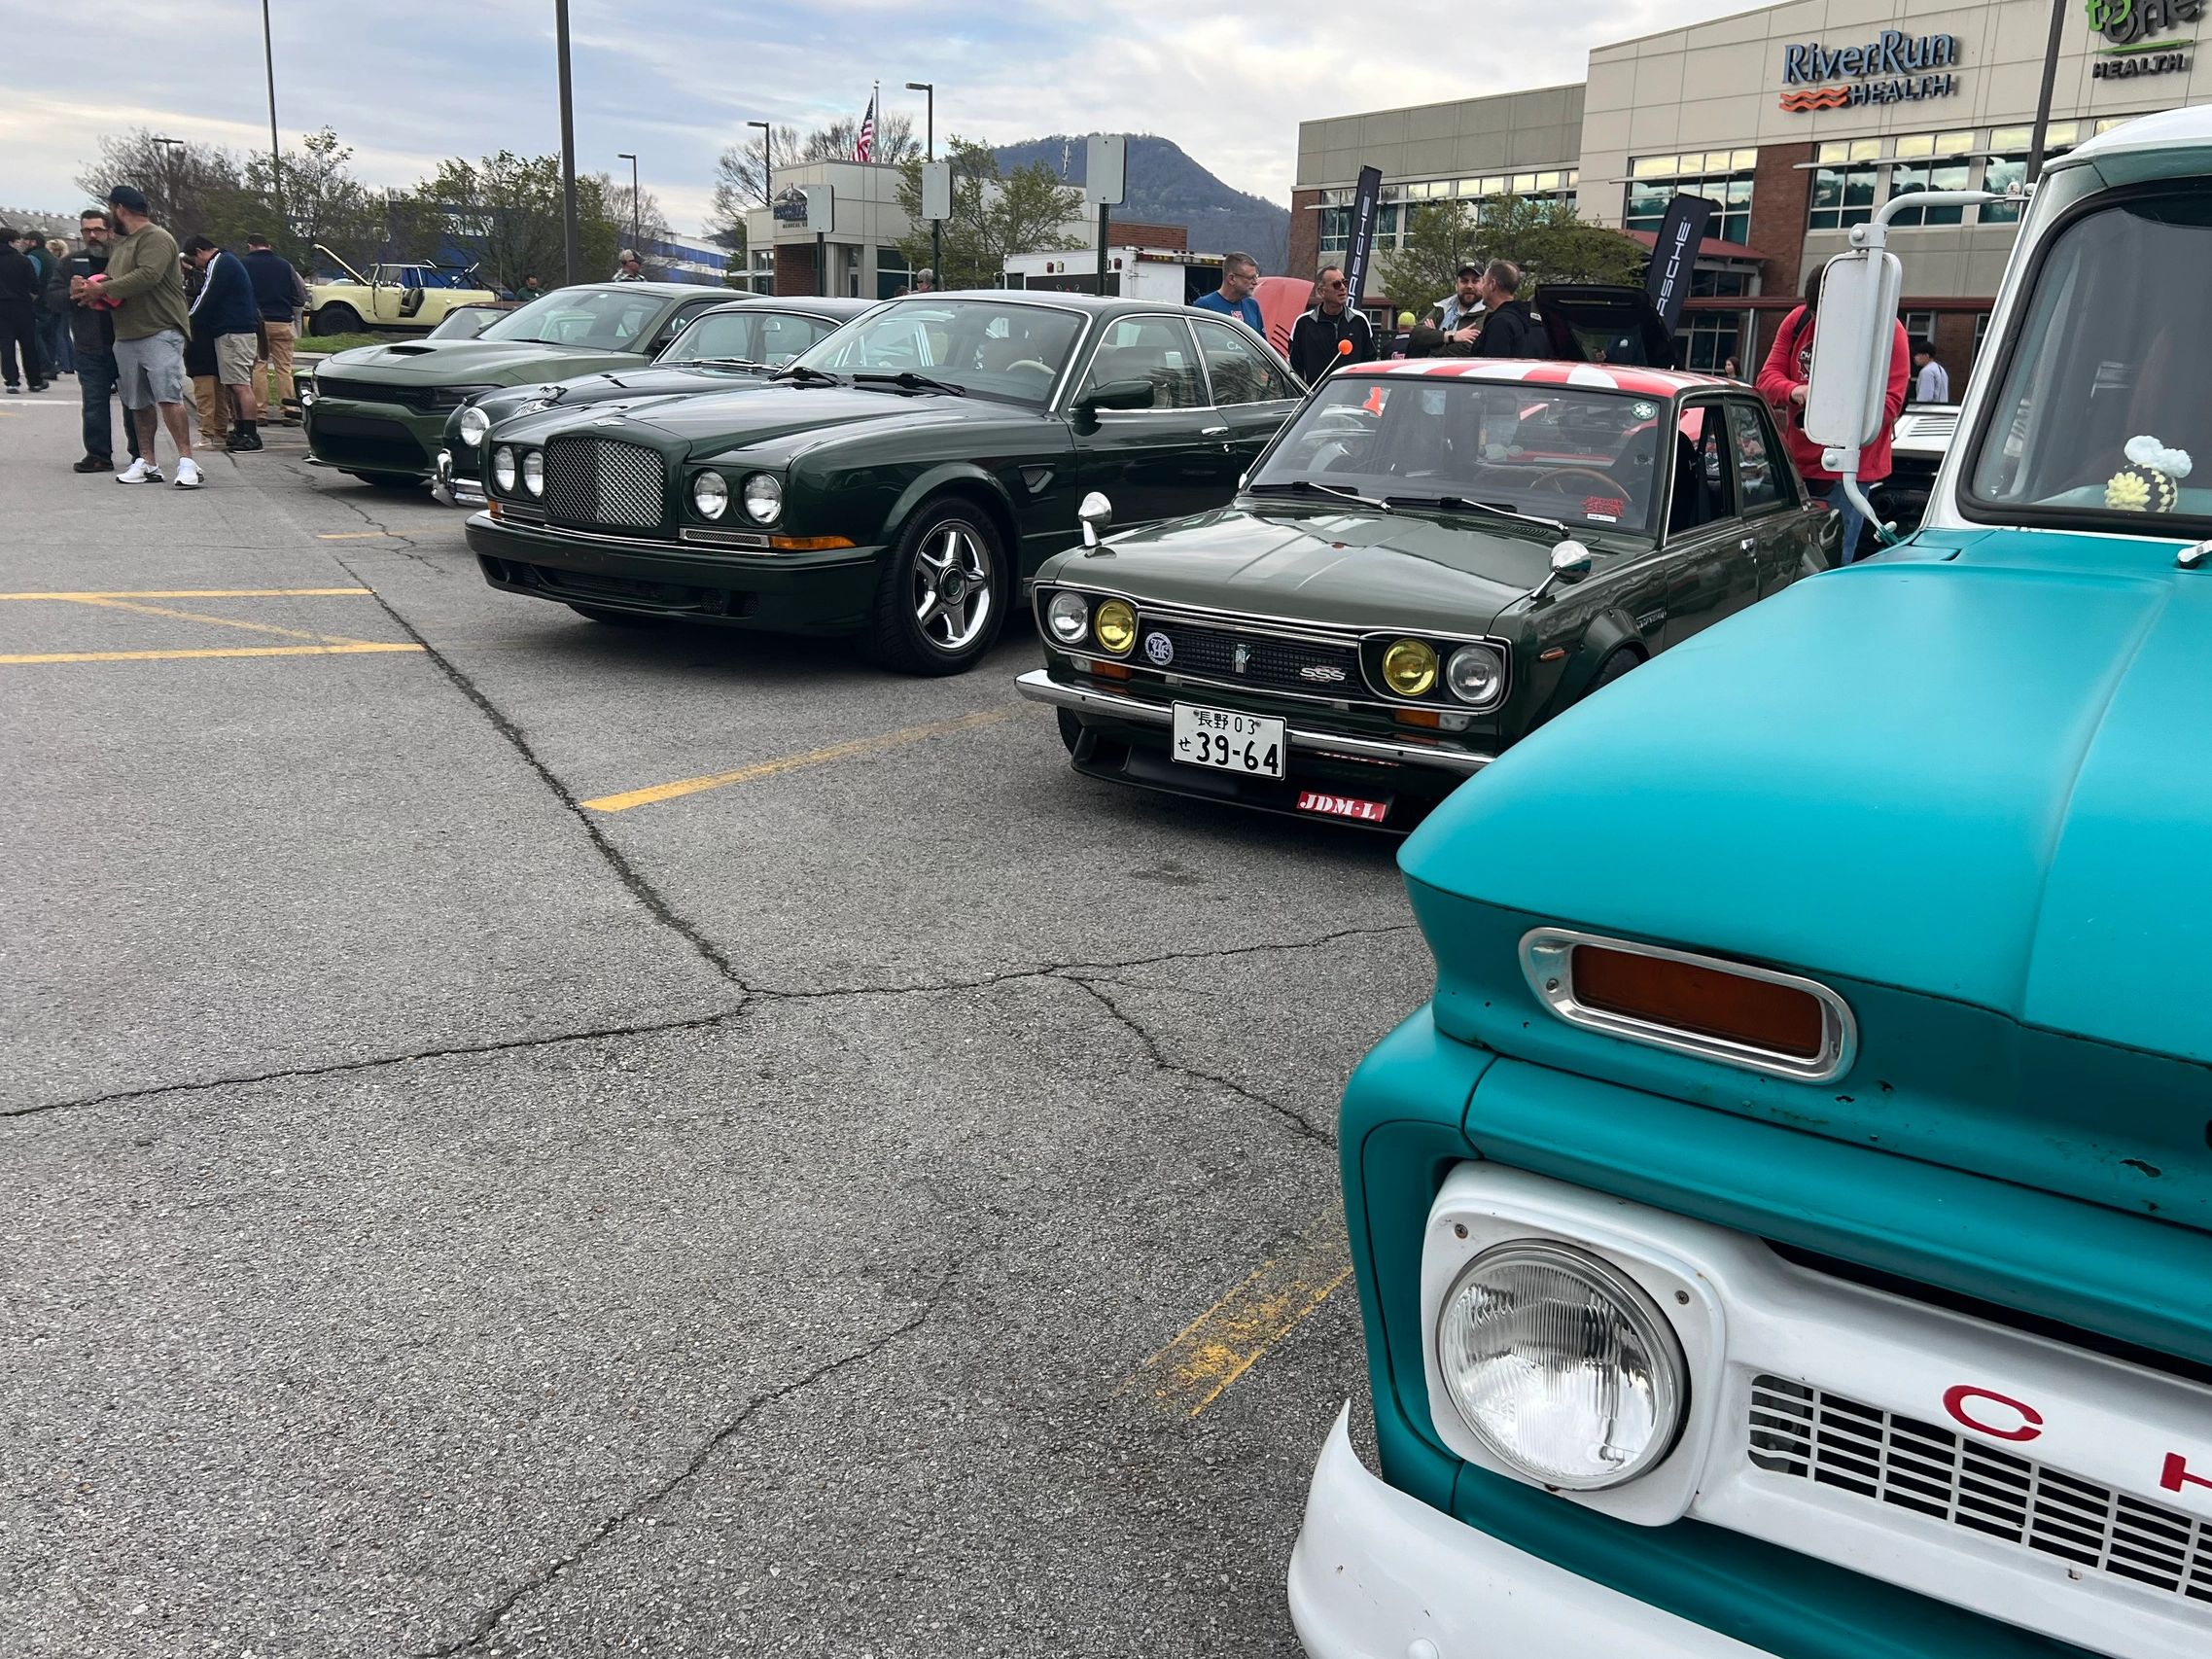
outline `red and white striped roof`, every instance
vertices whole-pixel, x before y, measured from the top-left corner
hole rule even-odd
[[[1714,376],[1635,367],[1527,359],[1423,358],[1345,366],[1338,373],[1363,377],[1406,375],[1455,377],[1619,391],[1657,399],[1668,399],[1683,391],[1731,383]]]

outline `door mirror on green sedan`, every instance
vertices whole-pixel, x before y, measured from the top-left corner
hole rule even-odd
[[[1079,506],[1077,515],[1082,528],[1083,545],[1087,548],[1097,548],[1100,545],[1101,537],[1111,524],[1112,511],[1109,499],[1103,493],[1094,491],[1085,495]]]
[[[1543,598],[1555,585],[1571,585],[1584,580],[1593,568],[1593,556],[1589,548],[1579,542],[1569,539],[1556,544],[1550,553],[1548,577],[1531,592],[1530,599]]]
[[[1102,383],[1087,390],[1078,401],[1078,407],[1087,411],[1146,409],[1154,406],[1157,389],[1149,379],[1126,378]]]

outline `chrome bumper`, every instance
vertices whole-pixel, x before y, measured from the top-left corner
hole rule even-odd
[[[442,505],[450,507],[482,507],[487,503],[480,482],[471,479],[456,478],[450,451],[442,448],[437,454],[432,491],[434,498]]]
[[[1398,742],[1309,729],[1288,724],[1287,738],[1292,750],[1327,753],[1424,767],[1469,777],[1492,762],[1495,757],[1409,742]],[[1018,676],[1015,688],[1024,698],[1071,710],[1130,723],[1167,726],[1173,722],[1171,708],[1119,694],[1066,685],[1040,669]]]

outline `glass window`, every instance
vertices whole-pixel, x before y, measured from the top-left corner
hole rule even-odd
[[[1720,211],[1706,232],[1711,238],[1741,243],[1748,240],[1753,180],[1750,162],[1755,162],[1756,151],[1742,151],[1651,159],[1633,162],[1624,204],[1624,229],[1654,232],[1659,229],[1668,203],[1677,193],[1701,195],[1715,201]],[[1658,172],[1648,162],[1678,159],[1682,167],[1669,174]],[[1734,172],[1727,167],[1732,159],[1750,160]],[[1701,163],[1720,163],[1715,170],[1700,171]]]
[[[1178,317],[1125,317],[1108,324],[1078,396],[1113,382],[1146,380],[1153,386],[1153,409],[1205,407],[1206,395],[1187,323]]]
[[[1880,139],[1852,140],[1849,148],[1850,159],[1856,161],[1878,159],[1882,154]]]
[[[1974,134],[1970,129],[1938,134],[1935,141],[1935,154],[1943,156],[1967,155],[1975,149]]]
[[[1899,137],[1895,142],[1894,155],[1900,159],[1927,158],[1934,154],[1935,139],[1933,135],[1922,134]]]
[[[1992,312],[1984,311],[1977,314],[1975,319],[1974,341],[1974,350],[1978,357],[1985,342],[1991,320]]]
[[[1681,172],[1680,158],[1673,156],[1641,158],[1632,163],[1632,176],[1636,178],[1663,177]]]
[[[2075,220],[2052,240],[2027,293],[2017,337],[1993,383],[1998,387],[1967,469],[1969,504],[2043,511],[2103,530],[2194,539],[2212,529],[2212,403],[2201,392],[2212,356],[2212,308],[2173,302],[2172,272],[2204,268],[2212,254],[2212,196],[2179,187],[2108,203]],[[2033,209],[2039,215],[2057,212],[2071,184],[2077,199],[2094,181],[2075,185],[2062,173]],[[2195,459],[2194,472],[2186,472],[2174,450]]]
[[[1936,313],[1928,310],[1915,310],[1900,312],[1900,321],[1910,340],[1932,345],[1935,336]]]
[[[1795,491],[1786,492],[1783,480],[1784,458],[1761,408],[1736,401],[1727,405],[1726,415],[1735,462],[1737,489],[1741,512],[1747,516],[1788,504]]]
[[[974,394],[1041,406],[1083,332],[1081,318],[1073,312],[1013,300],[929,297],[923,300],[902,300],[859,318],[803,354],[800,363],[825,371],[881,377],[915,371],[959,386]]]
[[[1742,336],[1741,318],[1738,312],[1689,312],[1684,318],[1677,335],[1681,354],[1681,367],[1701,372],[1721,373],[1731,360],[1737,361],[1738,376],[1742,375],[1740,341]]]
[[[1738,270],[1699,270],[1693,269],[1690,298],[1739,297],[1750,295],[1750,272]]]
[[[1847,164],[1839,166],[1822,165],[1815,170],[1809,199],[1808,226],[1811,229],[1838,229],[1872,222],[1880,168],[1873,164]]]
[[[1961,160],[1901,164],[1891,168],[1890,195],[1895,196],[1930,191],[1962,191],[1969,188],[1971,168],[1969,161]],[[1892,224],[1899,226],[1947,226],[1963,224],[1964,208],[1961,204],[1929,208],[1902,209],[1893,216]]]
[[[1193,319],[1211,387],[1214,404],[1224,406],[1298,397],[1299,391],[1293,380],[1237,325]]]
[[[487,329],[481,338],[571,346],[599,350],[634,350],[640,348],[648,332],[658,319],[666,300],[657,296],[626,294],[612,290],[588,290],[579,288],[553,292],[515,310]]]
[[[706,361],[744,362],[782,367],[836,328],[835,322],[759,307],[704,315],[662,355],[661,362]]]
[[[1668,514],[1668,530],[1670,537],[1693,533],[1708,525],[1733,517],[1733,466],[1723,411],[1717,404],[1691,406],[1679,420],[1673,442],[1673,488]]]

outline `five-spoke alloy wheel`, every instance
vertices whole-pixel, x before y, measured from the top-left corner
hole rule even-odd
[[[907,673],[935,676],[964,672],[987,651],[1003,623],[1007,582],[1000,538],[983,511],[964,501],[949,501],[921,511],[910,524],[884,568],[869,627],[872,653],[884,664]]]

